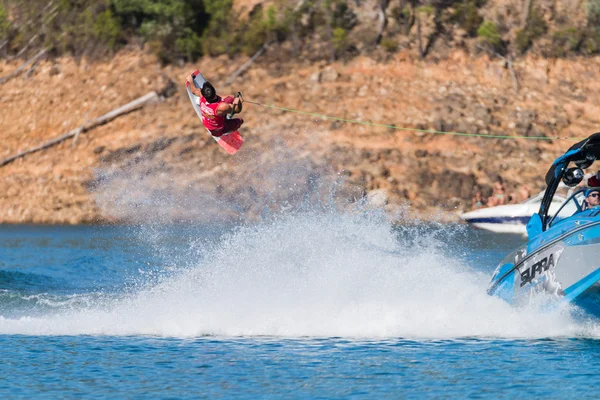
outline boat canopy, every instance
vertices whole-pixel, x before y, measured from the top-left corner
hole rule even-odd
[[[541,219],[541,230],[546,231],[549,220],[548,213],[549,207],[569,164],[573,162],[581,169],[589,168],[595,160],[600,159],[600,132],[593,134],[586,139],[575,144],[564,154],[555,160],[545,177],[546,184],[548,186],[540,207],[539,216]]]
[[[600,131],[583,140],[573,145],[567,152],[557,159],[556,159],[547,173],[545,179],[547,185],[550,186],[553,179],[555,178],[559,178],[560,170],[567,166],[571,162],[575,162],[576,164],[580,164],[591,161],[592,162],[600,158]]]

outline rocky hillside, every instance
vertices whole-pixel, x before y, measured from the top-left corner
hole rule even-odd
[[[246,100],[348,119],[400,127],[476,134],[581,138],[599,130],[600,58],[553,60],[525,57],[513,64],[519,87],[516,92],[513,77],[503,61],[483,55],[476,57],[454,49],[447,58],[434,61],[421,60],[408,50],[400,51],[381,61],[363,55],[348,61],[306,63],[274,62],[282,51],[274,44],[264,56],[227,88],[222,84],[247,58],[204,58],[194,65],[162,66],[153,56],[139,50],[122,51],[107,63],[65,58],[41,61],[34,69],[2,84],[0,94],[0,159],[52,139],[155,89],[163,94],[161,100],[56,146],[0,167],[0,223],[80,223],[110,221],[244,218],[307,201],[324,203],[333,192],[337,201],[350,204],[365,196],[384,202],[391,214],[408,204],[416,216],[453,218],[459,210],[468,209],[475,185],[489,194],[493,180],[502,175],[510,192],[526,182],[535,189],[543,189],[543,176],[553,159],[575,141],[555,140],[501,139],[435,134],[344,122],[247,104],[243,111],[245,144],[242,151],[232,158],[222,151],[207,134],[190,105],[183,85],[186,75],[198,66],[222,93],[242,91]],[[19,67],[21,61],[0,63],[0,76],[6,76]]]

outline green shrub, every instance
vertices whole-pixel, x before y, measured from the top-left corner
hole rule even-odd
[[[114,49],[121,34],[121,27],[119,22],[110,9],[98,15],[93,25],[94,36],[101,41],[105,43],[110,49]]]
[[[206,12],[210,15],[212,21],[216,21],[222,23],[226,23],[231,12],[233,4],[233,0],[203,0],[204,8]]]
[[[214,56],[226,53],[232,54],[237,49],[232,49],[233,40],[237,37],[230,24],[233,12],[232,7],[232,0],[203,0],[204,7],[210,18],[208,25],[203,33],[202,37],[203,49],[204,53]]]
[[[5,8],[0,3],[0,40],[4,39],[7,35],[10,24],[8,20],[8,16]]]
[[[232,50],[229,44],[231,41],[228,36],[223,35],[217,36],[219,37],[206,35],[201,38],[202,45],[202,49],[203,53],[212,56],[217,56],[223,54],[232,54]],[[229,37],[233,38],[234,36],[232,35]]]
[[[404,23],[410,20],[411,14],[410,8],[406,6],[404,7],[395,7],[391,10],[391,14],[394,19],[399,22]]]
[[[435,12],[435,8],[431,5],[422,5],[416,8],[416,12],[420,13],[424,13],[428,15],[433,15]]]
[[[223,3],[232,0],[36,0],[5,0],[0,2],[0,36],[10,37],[8,51],[18,51],[37,33],[44,45],[52,48],[55,54],[71,53],[76,56],[87,55],[104,55],[108,49],[114,49],[128,40],[138,42],[140,38],[167,62],[192,54],[200,54],[197,50],[192,52],[192,47],[199,45],[199,38],[208,23],[208,15],[205,11],[205,2],[217,13],[223,9]],[[6,10],[10,10],[11,30],[10,34],[6,35],[3,21],[7,21]]]
[[[473,37],[476,36],[478,29],[483,22],[483,18],[479,15],[478,10],[478,5],[476,0],[469,0],[468,2],[460,3],[456,5],[456,9],[450,19],[458,23],[461,28],[465,30],[469,36]]]
[[[536,8],[531,14],[529,21],[528,21],[526,29],[530,32],[531,39],[536,39],[540,37],[546,33],[548,29],[548,27],[545,21]]]
[[[269,14],[265,17],[262,6],[257,6],[249,17],[243,28],[240,30],[243,32],[240,38],[243,44],[244,52],[248,55],[250,55],[258,50],[269,38],[269,25],[275,25],[274,17],[269,17]]]
[[[257,51],[264,43],[276,40],[283,40],[287,34],[289,28],[286,24],[291,15],[288,13],[284,13],[280,16],[276,7],[271,4],[264,13],[262,6],[257,6],[241,30],[242,34],[240,37],[243,43],[243,47],[246,54],[250,55]]]
[[[493,47],[497,52],[503,48],[503,42],[501,37],[494,23],[490,21],[484,21],[480,26],[477,31],[477,35],[484,41]]]
[[[392,53],[398,50],[399,45],[397,41],[390,38],[385,37],[381,40],[380,44],[386,51]]]
[[[295,25],[297,25],[299,36],[307,36],[312,34],[320,27],[328,23],[325,13],[323,8],[317,5],[314,0],[302,1],[299,8],[294,13],[293,11]]]
[[[591,55],[600,53],[600,32],[599,28],[593,27],[595,28],[590,28],[586,30],[582,41],[579,50],[582,54]]]
[[[550,49],[546,52],[549,57],[564,57],[570,53],[578,51],[584,39],[584,32],[579,30],[576,28],[568,28],[560,30],[553,33],[551,37],[552,41]]]
[[[61,21],[60,27],[54,26],[54,33],[49,33],[47,39],[51,38],[51,41],[63,52],[68,52],[77,57],[85,55],[96,58],[106,54],[108,50],[112,50],[116,48],[117,42],[120,32],[120,23],[113,15],[107,4],[102,4],[102,2],[94,3],[90,1],[67,6],[64,10],[63,18],[66,20]],[[65,40],[56,43],[56,36],[60,37],[64,36]]]
[[[78,34],[80,43],[87,46],[89,40],[94,37],[94,26],[95,16],[90,8],[85,8],[84,11],[79,14],[75,22],[76,30],[79,30]]]
[[[404,7],[398,7],[400,6],[392,8],[391,13],[392,16],[402,28],[402,34],[407,35],[409,32],[414,22],[414,17],[410,8],[406,6]]]
[[[336,28],[342,28],[347,31],[351,30],[355,27],[358,22],[357,15],[351,10],[346,1],[341,0],[337,0],[333,5],[333,9],[331,12],[331,27],[335,29]]]
[[[188,60],[192,61],[201,56],[202,52],[202,42],[200,37],[194,32],[188,28],[183,35],[175,40],[175,44],[177,52],[185,56]]]
[[[348,49],[349,43],[346,29],[339,27],[333,30],[333,35],[332,39],[333,45],[336,55],[340,55]]]
[[[532,45],[534,40],[540,37],[546,33],[548,28],[546,23],[539,13],[538,9],[534,9],[531,14],[526,26],[524,29],[518,31],[516,37],[516,44],[517,48],[520,53],[525,53]]]
[[[586,0],[586,12],[587,16],[588,26],[595,27],[600,24],[600,0]]]
[[[515,43],[518,51],[522,54],[526,52],[528,50],[532,43],[532,39],[530,37],[529,33],[524,29],[517,31],[517,33],[515,39]]]
[[[226,6],[228,1],[231,6],[231,0],[131,0],[110,0],[115,15],[121,22],[122,28],[132,34],[139,35],[152,50],[163,62],[167,63],[179,58],[187,58],[191,54],[200,54],[201,48],[192,53],[190,43],[198,43],[197,38],[205,27],[207,14],[205,10],[210,10],[220,17],[222,13],[228,11],[218,8]]]
[[[272,5],[267,8],[265,19],[264,22],[265,27],[267,30],[272,32],[283,27],[280,26],[277,16],[277,11],[276,6]]]

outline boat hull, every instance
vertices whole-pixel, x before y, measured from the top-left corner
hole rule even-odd
[[[600,221],[576,220],[546,234],[541,235],[515,251],[505,258],[495,272],[488,292],[504,299],[511,304],[524,304],[536,293],[546,293],[584,308],[588,312],[600,317]]]
[[[544,179],[546,188],[540,201],[539,211],[532,215],[527,225],[527,232],[529,242],[507,256],[496,269],[487,292],[498,296],[513,304],[525,303],[538,293],[548,294],[556,297],[562,301],[577,305],[591,314],[600,317],[600,203],[598,197],[600,193],[600,172],[584,174],[584,170],[593,171],[592,165],[600,159],[600,131],[572,146],[553,162]],[[557,193],[561,188],[569,188],[566,199],[562,201]],[[532,198],[527,204],[533,203],[538,200]],[[553,204],[559,205],[557,209],[553,211]]]

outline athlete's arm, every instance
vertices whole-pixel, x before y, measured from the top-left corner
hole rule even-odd
[[[221,102],[217,108],[216,111],[217,116],[225,116],[229,114],[233,111],[233,106],[224,102]]]
[[[236,113],[240,113],[242,110],[242,100],[240,97],[236,97],[233,102],[232,107],[234,112]]]
[[[241,102],[239,97],[235,98],[232,96],[228,96],[223,99],[222,103],[218,106],[216,112],[218,116],[225,116],[233,112],[238,113],[241,111]]]
[[[201,90],[194,85],[193,78],[191,75],[189,75],[186,80],[189,84],[190,91],[195,95],[199,97],[203,97],[202,96]]]

